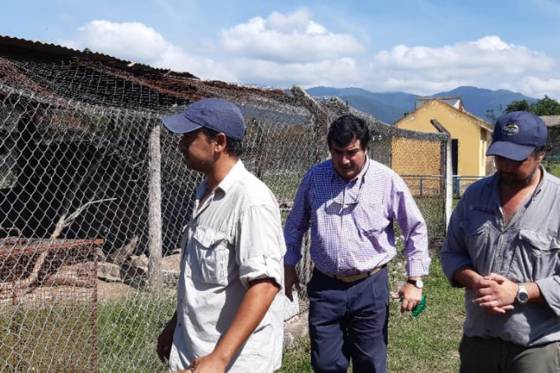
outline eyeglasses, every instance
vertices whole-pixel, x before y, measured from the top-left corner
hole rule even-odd
[[[326,207],[326,212],[329,214],[345,215],[351,213],[356,207],[359,203],[361,194],[363,189],[364,181],[363,179],[355,181],[360,184],[360,185],[349,188],[344,187],[340,190],[338,194],[333,196],[328,203]],[[337,192],[334,190],[333,194]]]

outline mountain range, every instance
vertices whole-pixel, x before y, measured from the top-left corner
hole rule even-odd
[[[370,114],[376,118],[386,123],[392,124],[406,114],[415,110],[416,100],[419,96],[404,92],[390,92],[378,93],[359,88],[314,87],[306,90],[311,95],[317,97],[338,97],[357,109]],[[493,116],[499,116],[511,102],[525,99],[531,104],[538,99],[507,90],[491,90],[468,86],[462,86],[449,91],[436,93],[428,97],[458,97],[462,99],[465,110],[488,122],[493,121]]]

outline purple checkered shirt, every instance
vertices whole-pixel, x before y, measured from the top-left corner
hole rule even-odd
[[[301,258],[301,245],[303,236],[311,226],[311,242],[310,253],[315,266],[324,273],[344,275],[351,275],[367,271],[387,263],[396,255],[393,221],[397,221],[404,237],[404,252],[407,259],[406,271],[409,276],[422,276],[428,274],[430,262],[427,241],[427,229],[426,224],[408,188],[402,179],[391,169],[377,162],[367,159],[363,169],[357,177],[349,182],[344,180],[335,172],[331,159],[312,167],[303,178],[296,195],[293,207],[286,221],[284,235],[288,250],[283,261],[288,265],[296,265]]]

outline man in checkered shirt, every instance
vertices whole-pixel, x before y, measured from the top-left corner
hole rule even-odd
[[[310,252],[315,268],[307,289],[310,302],[309,323],[312,352],[312,366],[316,372],[346,372],[351,360],[354,372],[386,372],[387,358],[388,305],[389,299],[387,264],[396,254],[393,222],[397,221],[404,237],[404,253],[407,259],[406,268],[408,280],[401,290],[401,311],[411,311],[421,300],[423,284],[421,278],[428,274],[430,261],[428,252],[426,224],[404,181],[389,168],[368,158],[367,151],[370,135],[366,123],[361,118],[348,114],[337,119],[331,124],[327,138],[331,159],[314,166],[305,174],[298,189],[292,210],[287,220],[284,233],[288,252],[284,257],[286,295],[292,300],[292,287],[297,284],[296,264],[300,260],[302,239],[307,230],[311,229],[311,243]]]

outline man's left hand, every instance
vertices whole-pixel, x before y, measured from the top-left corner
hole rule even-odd
[[[411,284],[405,283],[399,290],[399,294],[401,298],[401,313],[406,311],[410,311],[420,302],[422,295],[422,290]]]
[[[488,286],[478,289],[475,294],[476,298],[473,302],[488,311],[499,309],[503,309],[508,310],[512,309],[517,295],[518,285],[505,277],[494,273],[491,273],[483,278],[487,280],[491,281]]]
[[[196,359],[192,365],[191,369],[193,373],[224,373],[226,368],[227,364],[224,360],[215,354],[211,352],[210,354]]]

